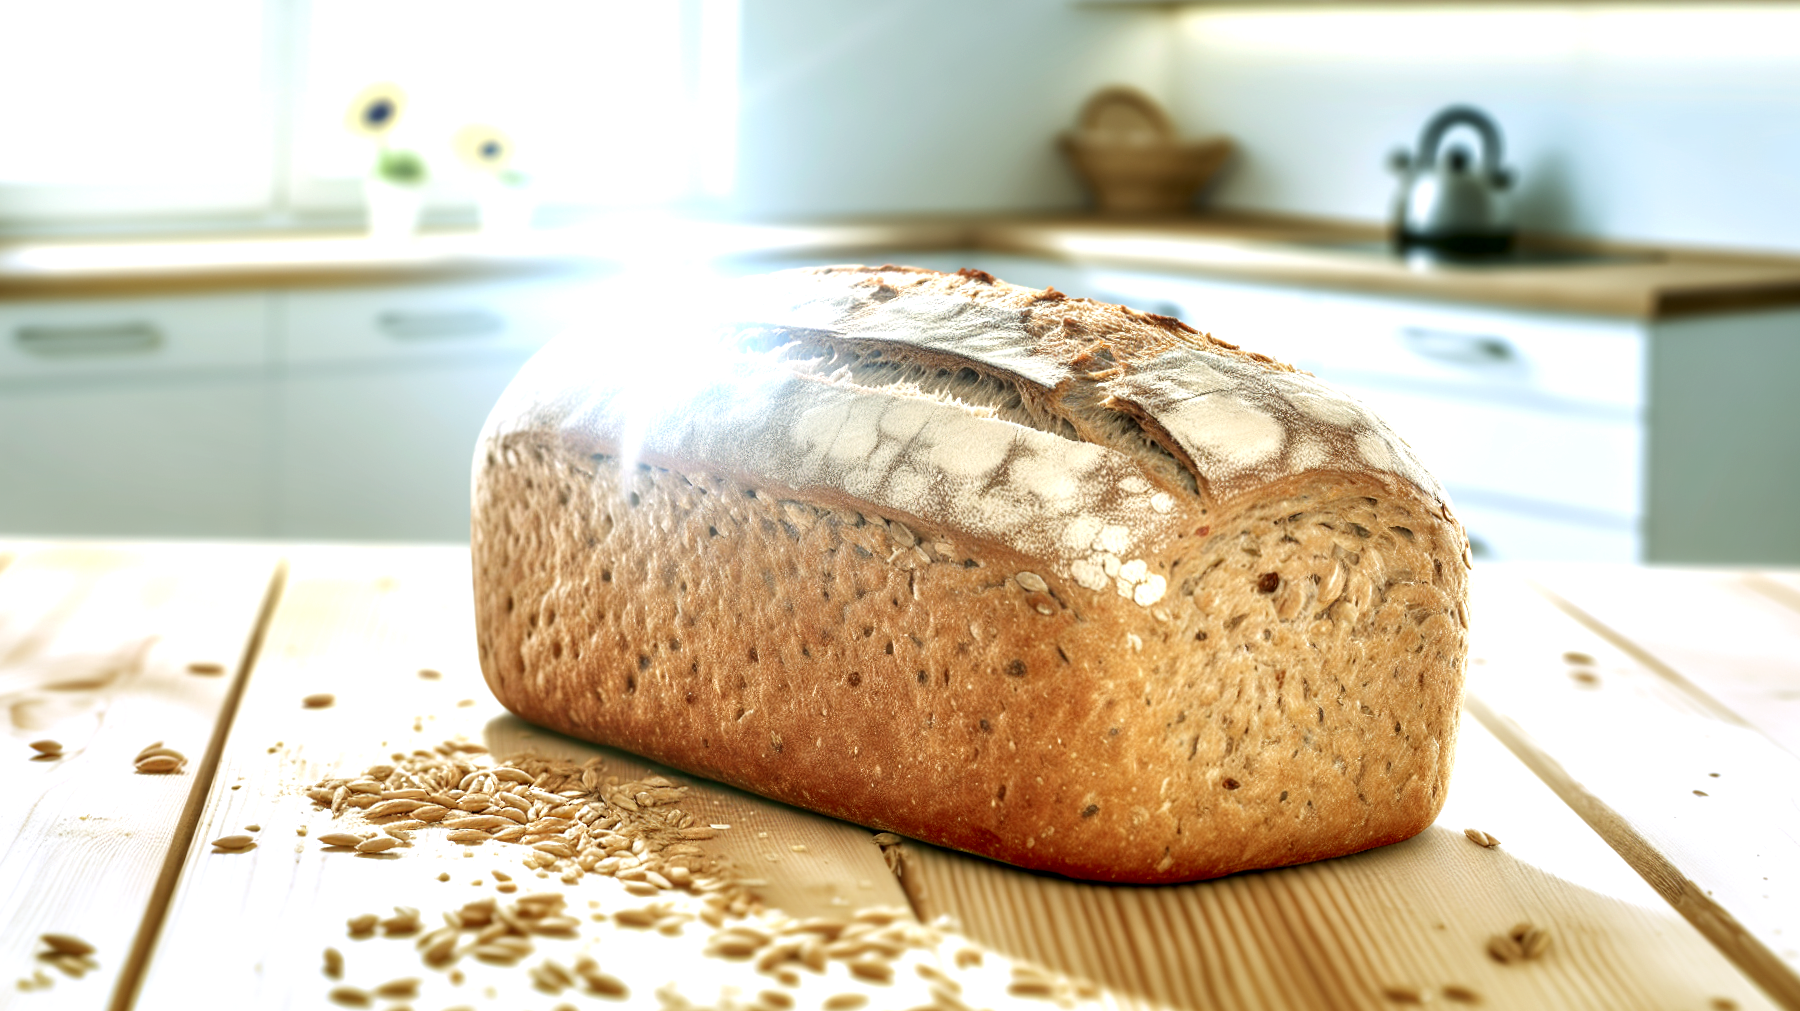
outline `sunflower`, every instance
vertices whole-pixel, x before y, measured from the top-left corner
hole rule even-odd
[[[462,161],[471,168],[498,176],[504,174],[513,154],[513,144],[504,132],[492,127],[480,125],[470,125],[459,130],[455,138],[455,148]]]
[[[350,107],[347,118],[348,125],[354,132],[377,139],[382,138],[392,130],[398,121],[406,103],[405,92],[393,84],[377,84],[366,89],[360,93]]]

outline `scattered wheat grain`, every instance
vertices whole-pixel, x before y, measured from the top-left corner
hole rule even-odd
[[[136,772],[143,774],[167,774],[179,772],[185,763],[184,760],[165,755],[157,755],[137,761],[134,766]]]
[[[848,966],[851,973],[860,978],[876,983],[887,984],[893,982],[894,970],[892,965],[884,961],[864,957],[849,961]]]
[[[83,940],[72,935],[57,933],[43,933],[39,939],[50,948],[54,953],[79,957],[93,954],[96,950],[94,946]]]
[[[420,980],[415,977],[405,977],[387,981],[374,988],[374,994],[383,998],[396,999],[410,999],[417,996]]]
[[[1469,840],[1479,846],[1490,849],[1499,846],[1500,840],[1496,837],[1479,829],[1467,828],[1464,833]]]

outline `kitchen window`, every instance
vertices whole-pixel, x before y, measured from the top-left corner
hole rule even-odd
[[[349,0],[161,0],[153,5],[117,0],[0,1],[7,42],[0,64],[0,229],[14,233],[116,228],[126,219],[161,230],[346,224],[360,214],[362,177],[375,156],[371,143],[346,129],[346,112],[357,94],[374,83],[393,83],[409,98],[392,144],[419,153],[428,165],[427,208],[439,219],[469,215],[479,179],[456,159],[452,138],[466,125],[495,127],[511,138],[535,201],[550,213],[633,206],[703,203],[729,195],[734,169],[738,0],[681,0],[656,4],[617,0]]]

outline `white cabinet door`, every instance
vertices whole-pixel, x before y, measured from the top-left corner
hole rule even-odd
[[[267,489],[269,474],[267,296],[243,295],[9,302],[0,305],[0,532],[100,536],[259,537],[268,534]]]
[[[0,385],[0,533],[101,536],[267,537],[268,430],[266,376],[229,373],[61,384]]]
[[[463,541],[468,538],[471,464],[476,441],[487,414],[527,356],[502,354],[382,366],[290,368],[283,378],[279,397],[280,469],[276,494],[277,532],[279,536],[312,539]]]

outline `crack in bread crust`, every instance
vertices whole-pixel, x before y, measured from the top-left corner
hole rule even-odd
[[[844,499],[733,475],[579,453],[556,431],[491,432],[478,457],[473,541],[481,667],[499,700],[526,719],[844,819],[1054,873],[1119,882],[1177,882],[1340,855],[1407,838],[1429,825],[1442,805],[1452,760],[1466,646],[1466,557],[1462,532],[1440,502],[1417,489],[1356,472],[1316,471],[1270,484],[1256,499],[1209,511],[1181,503],[1182,535],[1093,590],[1002,544],[897,516],[892,524]],[[1128,595],[1153,575],[1169,589],[1148,605]]]

